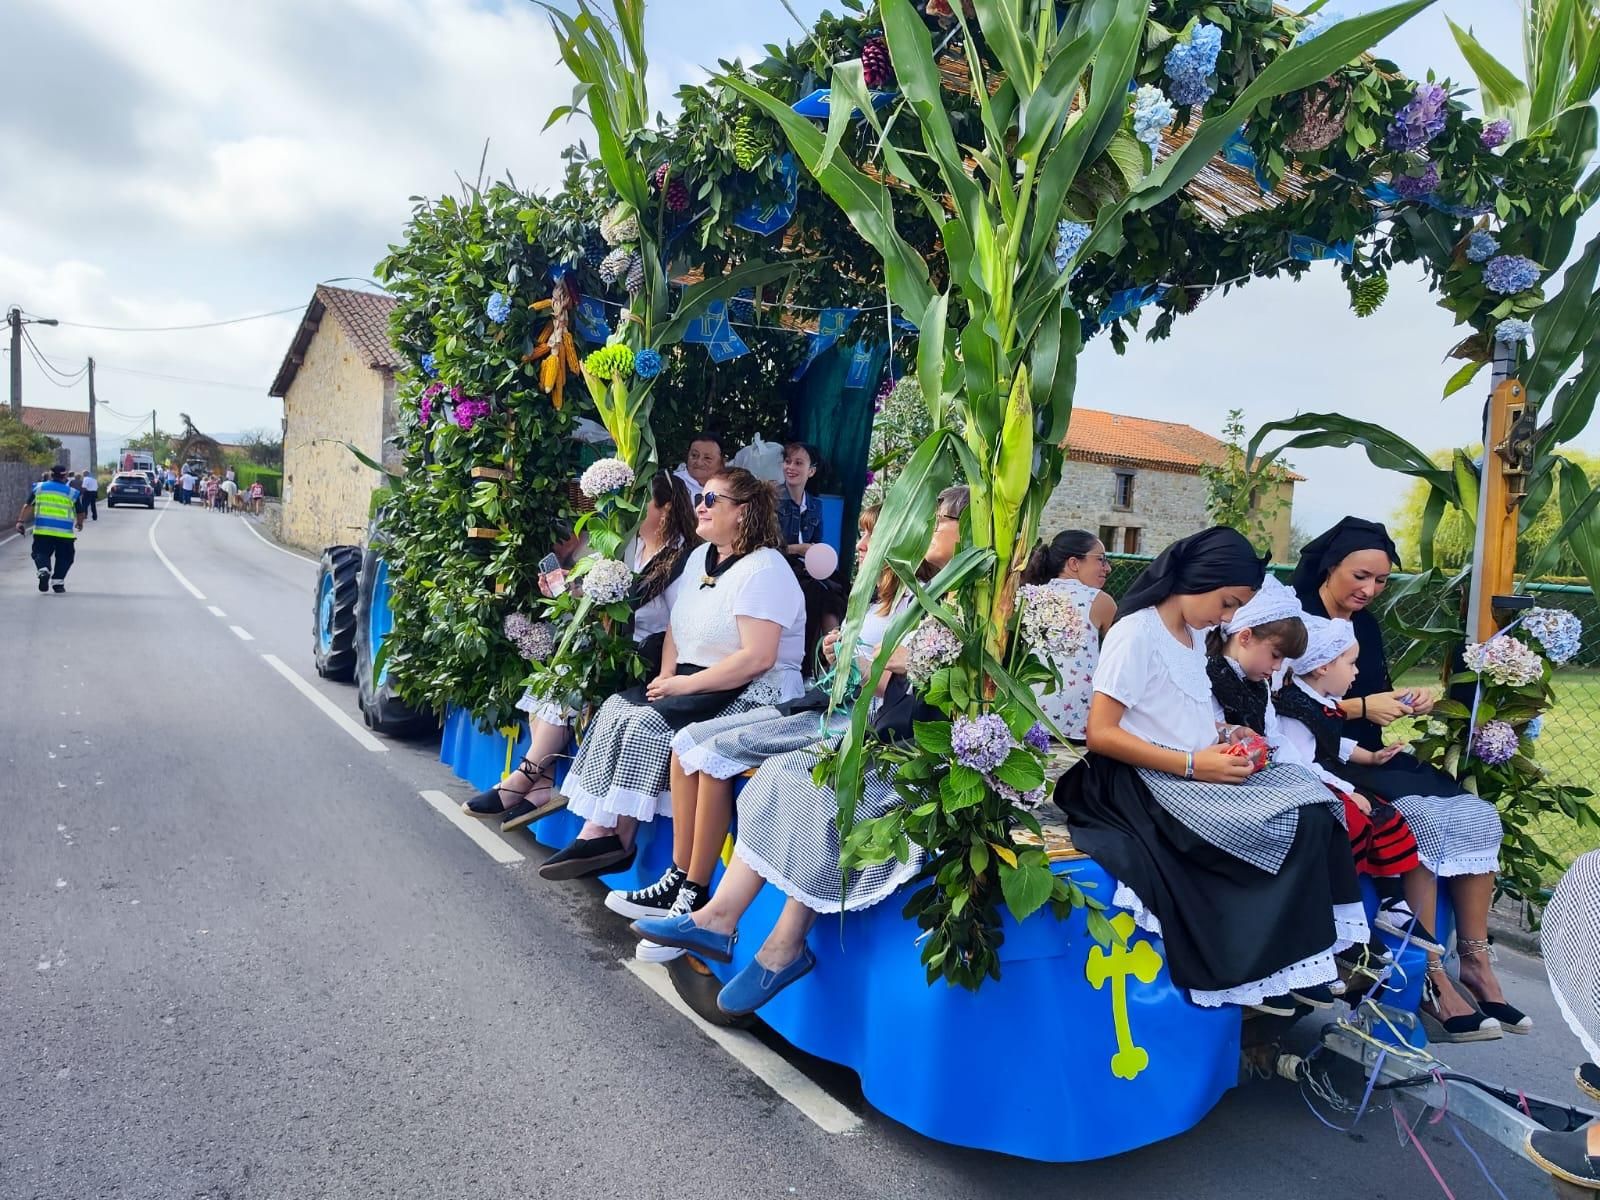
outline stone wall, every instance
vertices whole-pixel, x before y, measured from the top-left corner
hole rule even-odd
[[[1046,540],[1062,530],[1072,528],[1086,529],[1105,539],[1109,551],[1155,555],[1176,539],[1206,527],[1206,482],[1200,475],[1149,468],[1123,468],[1071,459],[1066,463],[1061,482],[1044,507],[1039,534]],[[1291,514],[1287,507],[1276,518],[1271,529],[1274,560],[1284,561],[1287,555]],[[1132,505],[1127,508],[1116,507],[1118,471],[1133,471]],[[1136,530],[1136,545],[1128,545],[1128,531]],[[1281,485],[1292,494],[1292,482]]]
[[[32,485],[39,481],[40,475],[45,468],[32,464],[12,462],[0,462],[0,537],[14,531],[14,523],[19,512],[31,493]]]
[[[380,474],[363,465],[344,445],[349,441],[376,461],[382,461],[384,429],[392,423],[393,383],[390,373],[369,368],[332,313],[326,313],[284,400],[285,426],[282,539],[317,554],[327,545],[359,543],[363,539],[371,492],[383,482]]]

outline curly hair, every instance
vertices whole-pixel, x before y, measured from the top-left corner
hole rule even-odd
[[[707,482],[707,489],[716,493],[719,499],[725,499],[741,506],[739,526],[733,548],[734,553],[743,554],[765,547],[780,549],[783,545],[776,512],[776,496],[773,488],[744,468],[726,467]]]

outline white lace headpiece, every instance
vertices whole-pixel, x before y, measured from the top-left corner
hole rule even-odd
[[[1352,623],[1344,618],[1330,619],[1307,615],[1302,618],[1307,627],[1308,642],[1306,651],[1299,657],[1288,661],[1286,665],[1295,676],[1302,677],[1336,659],[1357,641]]]
[[[1253,598],[1239,609],[1223,627],[1223,633],[1230,635],[1245,629],[1258,627],[1273,621],[1294,617],[1305,618],[1303,608],[1295,592],[1268,574]]]

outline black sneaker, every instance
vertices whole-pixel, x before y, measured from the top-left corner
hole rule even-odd
[[[52,584],[52,589],[55,594],[63,594],[65,590],[64,582],[57,581]]]
[[[680,888],[687,875],[674,864],[653,884],[632,891],[612,890],[605,898],[605,906],[615,913],[634,920],[667,916],[677,899]]]
[[[711,896],[709,885],[698,884],[685,878],[679,885],[675,899],[665,915],[670,916],[683,916],[702,909],[709,903]]]
[[[466,814],[485,819],[502,818],[506,811],[500,797],[499,788],[491,788],[477,794],[462,804],[462,809]]]
[[[49,590],[50,572],[48,568],[38,568],[37,572],[38,592],[45,593]]]

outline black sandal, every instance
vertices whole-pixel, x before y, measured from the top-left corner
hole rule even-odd
[[[498,784],[480,792],[462,804],[462,810],[469,815],[483,819],[498,819],[503,821],[525,802],[526,793],[520,793],[507,789],[502,785]],[[525,757],[512,772],[525,775],[530,781],[530,792],[548,773],[548,762],[535,770]],[[552,793],[554,788],[554,777],[550,776]],[[507,803],[503,796],[511,796],[511,802]]]
[[[1527,1137],[1524,1148],[1529,1158],[1539,1167],[1554,1177],[1583,1188],[1600,1188],[1600,1158],[1587,1154],[1587,1127],[1571,1132],[1558,1132],[1547,1130],[1533,1130]]]
[[[1472,992],[1478,1007],[1482,1012],[1498,1021],[1503,1031],[1515,1034],[1526,1034],[1531,1032],[1534,1026],[1533,1019],[1514,1006],[1502,1001],[1488,1001]],[[1491,943],[1486,939],[1472,939],[1457,937],[1457,953],[1461,958],[1482,956],[1492,964],[1493,956]],[[1463,985],[1471,992],[1471,985],[1463,981]]]
[[[1595,1100],[1600,1101],[1600,1066],[1592,1062],[1584,1062],[1577,1067],[1574,1072],[1574,1079],[1579,1088]]]
[[[1497,1019],[1480,1011],[1443,1019],[1419,1007],[1418,1014],[1429,1041],[1454,1043],[1495,1040],[1502,1036],[1502,1029]],[[1423,983],[1423,1003],[1437,1006],[1442,986],[1435,982],[1435,974],[1442,978],[1444,988],[1454,986],[1442,963],[1430,961]]]

